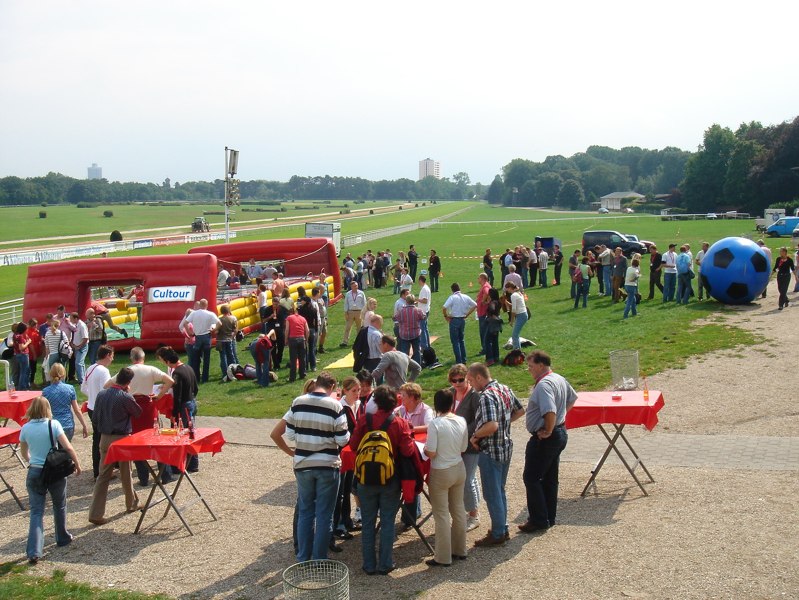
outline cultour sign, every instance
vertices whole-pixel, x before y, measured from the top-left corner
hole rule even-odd
[[[196,286],[169,286],[167,287],[153,287],[148,289],[148,302],[152,303],[165,302],[179,302],[194,301]]]

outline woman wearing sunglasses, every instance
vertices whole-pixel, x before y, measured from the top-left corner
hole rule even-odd
[[[466,382],[467,367],[463,364],[456,364],[449,370],[448,379],[451,386],[450,390],[454,397],[454,414],[463,418],[467,424],[467,431],[470,439],[475,430],[476,420],[476,413],[480,394]],[[476,475],[477,471],[479,452],[469,445],[462,458],[465,466],[466,474],[464,486],[464,504],[467,514],[466,531],[476,530],[480,523],[478,509],[480,499],[479,488]]]

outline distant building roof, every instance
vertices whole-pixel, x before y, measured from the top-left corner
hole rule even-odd
[[[646,197],[633,191],[627,191],[625,192],[615,192],[601,197],[601,199],[638,199]]]

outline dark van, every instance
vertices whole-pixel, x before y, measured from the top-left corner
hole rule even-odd
[[[602,230],[600,231],[587,231],[583,233],[582,244],[583,254],[587,250],[593,250],[595,246],[604,245],[612,250],[618,247],[621,247],[623,254],[628,257],[635,253],[646,254],[647,250],[645,245],[639,242],[630,240],[618,231]]]

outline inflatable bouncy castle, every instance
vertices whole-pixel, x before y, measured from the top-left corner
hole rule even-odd
[[[59,305],[64,305],[67,312],[77,311],[83,320],[87,308],[99,304],[107,308],[112,322],[130,335],[123,337],[106,328],[110,344],[119,352],[138,345],[151,351],[162,345],[171,345],[182,349],[184,337],[177,328],[187,309],[194,308],[196,300],[207,299],[211,310],[216,312],[220,304],[227,303],[239,321],[239,328],[246,332],[258,328],[260,324],[255,297],[258,284],[254,281],[236,287],[218,286],[218,265],[240,272],[252,258],[259,264],[277,265],[281,268],[292,296],[296,299],[298,286],[309,290],[321,280],[325,284],[330,302],[334,303],[341,292],[341,282],[333,243],[323,237],[234,243],[191,249],[188,255],[170,255],[89,259],[37,264],[29,267],[23,306],[23,320],[34,318],[43,322],[47,313],[54,313]]]

